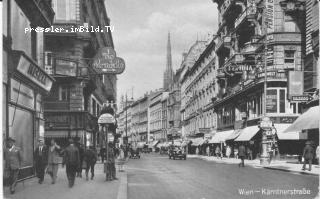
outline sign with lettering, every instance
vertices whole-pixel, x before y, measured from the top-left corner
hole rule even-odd
[[[116,53],[113,48],[107,47],[100,49],[94,58],[93,64],[93,68],[98,72],[102,74],[120,74],[124,71],[125,67],[125,63],[123,59],[119,57],[116,56]]]
[[[274,8],[275,10],[274,5],[274,0],[266,0],[266,10],[265,21],[267,29],[267,33],[271,33],[274,32],[274,11],[275,13]]]
[[[53,83],[53,81],[45,71],[43,70],[38,66],[28,60],[23,56],[20,56],[20,59],[17,68],[17,70],[27,77],[36,84],[48,92],[49,92]]]
[[[226,70],[228,71],[226,72],[240,72],[247,71],[251,71],[253,70],[253,66],[252,65],[242,64],[232,64],[234,65],[229,65]]]
[[[113,124],[115,123],[115,119],[114,116],[110,115],[112,114],[104,113],[106,114],[103,114],[99,117],[98,122],[98,124]]]
[[[304,88],[304,84],[303,71],[289,71],[288,74],[288,96],[289,98],[292,96],[305,97],[303,94]],[[308,100],[308,96],[305,96],[307,97]],[[307,99],[306,101],[308,101]]]
[[[291,96],[291,102],[307,102],[313,99],[312,98],[312,97],[308,95],[301,95],[297,96]]]

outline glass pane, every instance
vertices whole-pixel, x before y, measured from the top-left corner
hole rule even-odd
[[[267,90],[267,92],[266,109],[267,113],[277,113],[277,90],[275,89],[271,89],[273,90]]]
[[[56,7],[57,9],[55,11],[55,15],[56,19],[66,20],[66,0],[57,0],[56,2],[57,6]]]
[[[11,106],[9,108],[9,116],[10,120],[9,127],[9,136],[15,139],[16,141],[15,145],[20,148],[21,148],[22,152],[22,167],[31,166],[33,166],[33,117],[31,113]]]
[[[286,32],[296,32],[296,24],[292,21],[286,21],[284,24],[285,33]]]
[[[286,101],[285,96],[285,91],[286,90],[282,89],[280,91],[280,100],[279,98],[280,102],[279,100],[280,109],[280,113],[285,113],[285,99]]]

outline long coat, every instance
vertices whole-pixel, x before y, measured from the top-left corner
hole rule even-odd
[[[73,145],[70,145],[65,149],[64,154],[63,164],[70,165],[76,165],[80,166],[80,159],[79,152],[78,148]]]
[[[14,145],[11,151],[7,148],[4,151],[4,158],[6,162],[6,168],[15,169],[19,169],[21,167],[22,157],[22,153],[20,148],[15,146]]]
[[[46,146],[42,146],[42,150],[41,152],[39,151],[40,147],[37,147],[35,151],[34,156],[35,164],[36,168],[38,167],[42,167],[47,165],[48,163],[48,147]]]
[[[84,158],[83,160],[89,165],[95,164],[97,160],[97,153],[95,151],[91,149],[87,149],[84,153]]]
[[[314,152],[315,154],[314,149],[311,145],[307,145],[304,147],[303,156],[306,160],[312,160],[314,157]]]
[[[238,155],[240,157],[245,157],[246,155],[246,150],[244,146],[242,145],[239,146]]]
[[[48,164],[56,164],[60,163],[60,157],[59,155],[60,149],[55,146],[54,147],[53,149],[51,145],[48,149]]]

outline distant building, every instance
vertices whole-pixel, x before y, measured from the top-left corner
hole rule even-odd
[[[169,85],[173,82],[173,78],[174,74],[172,67],[172,61],[171,48],[170,33],[168,33],[167,50],[167,56],[166,69],[163,76],[163,87],[164,91],[167,91],[169,89]]]

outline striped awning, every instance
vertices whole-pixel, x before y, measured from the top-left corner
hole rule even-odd
[[[227,137],[231,136],[231,134],[235,131],[233,130],[226,130],[228,131],[224,131],[218,132],[213,136],[211,140],[209,140],[210,145],[211,144],[215,144],[223,142],[225,142]]]

